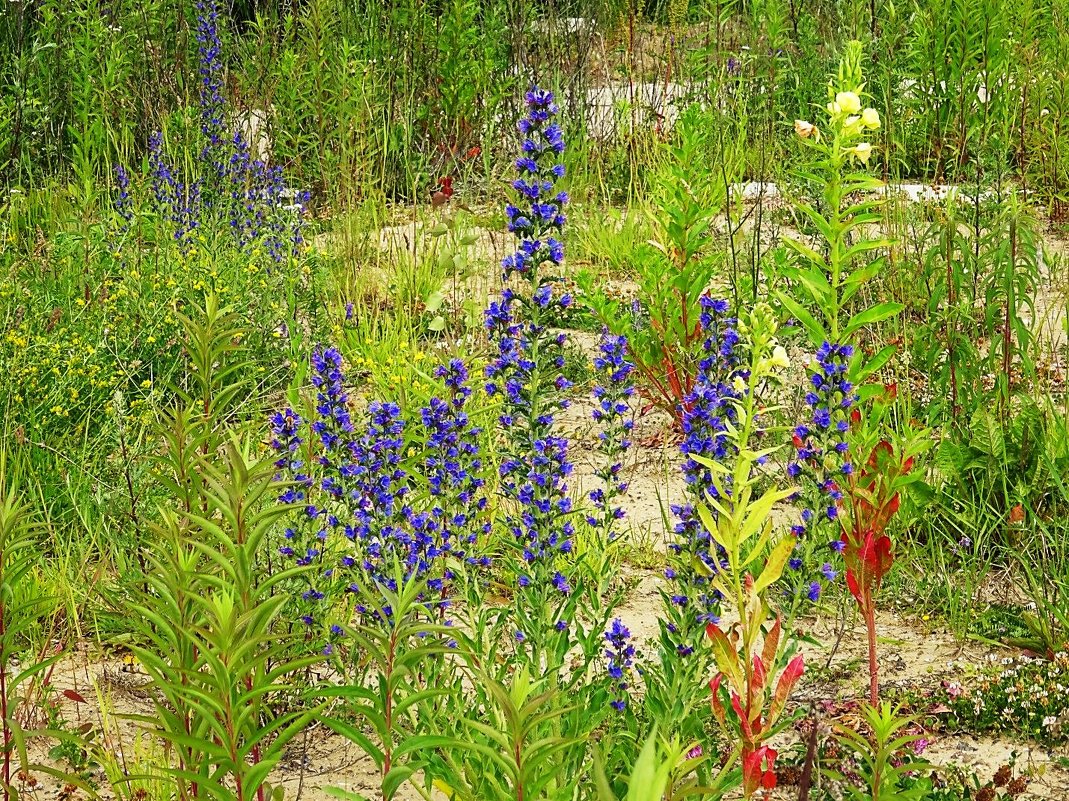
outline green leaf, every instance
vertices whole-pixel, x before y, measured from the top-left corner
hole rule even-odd
[[[895,345],[886,345],[877,354],[867,361],[862,362],[863,357],[860,350],[855,351],[855,356],[851,359],[850,370],[851,380],[858,385],[882,368],[890,361],[896,351]],[[877,394],[883,391],[882,387],[876,387]]]
[[[342,799],[342,801],[370,801],[367,797],[359,793],[332,786],[323,787],[323,793],[333,798]]]
[[[805,308],[790,296],[781,291],[777,291],[776,297],[789,313],[799,321],[807,332],[812,343],[818,345],[828,339],[824,329]]]
[[[842,333],[842,337],[844,341],[849,339],[853,333],[865,326],[873,324],[897,315],[903,311],[905,307],[902,303],[887,301],[878,304],[870,308],[853,315]]]
[[[385,799],[392,799],[399,787],[411,777],[416,771],[416,767],[410,764],[400,765],[392,768],[382,780],[382,792]]]
[[[433,292],[425,299],[425,307],[428,312],[435,313],[440,309],[444,301],[444,295],[440,292]]]
[[[791,536],[784,536],[777,542],[761,573],[755,581],[752,588],[755,595],[778,580],[781,576],[788,560],[796,545],[796,540]]]

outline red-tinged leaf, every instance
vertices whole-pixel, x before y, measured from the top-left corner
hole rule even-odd
[[[712,640],[717,640],[718,636],[723,637],[723,633],[715,623],[708,623],[706,627],[706,635]]]
[[[780,616],[778,614],[772,627],[766,635],[762,651],[762,658],[766,664],[773,664],[775,659],[775,655],[777,651],[782,629]]]
[[[793,446],[797,449],[801,449],[804,445],[804,441],[795,433],[792,437],[792,442]]]
[[[70,700],[80,703],[86,703],[86,699],[79,693],[71,689],[66,689],[62,691],[63,696]]]
[[[863,604],[863,599],[861,594],[860,587],[853,569],[848,568],[846,572],[846,581],[851,594],[859,605]]]
[[[733,709],[738,717],[743,737],[747,740],[753,740],[753,732],[749,718],[742,706],[741,700],[737,692],[731,691],[731,705]]]
[[[743,754],[742,759],[743,788],[744,796],[748,798],[752,796],[759,787],[762,775],[762,770],[761,766],[763,754],[761,749],[752,752]]]
[[[859,409],[855,407],[852,410],[850,416],[850,422],[855,426],[859,425],[861,421],[861,414]]]
[[[908,458],[902,465],[899,475],[905,475],[909,473],[912,469],[914,465],[915,460],[912,456]]]
[[[742,756],[742,764],[744,795],[749,798],[760,787],[767,789],[773,789],[775,785],[774,763],[778,753],[766,745],[762,745],[750,752],[744,749]]]
[[[804,673],[804,654],[798,654],[791,661],[783,671],[778,681],[774,697],[785,702],[794,686]]]
[[[884,386],[885,398],[889,401],[894,400],[898,394],[898,386],[897,382],[892,382],[890,383],[885,383]]]
[[[887,518],[894,515],[900,509],[900,497],[898,493],[895,493],[885,507]]]
[[[1015,524],[1023,522],[1025,518],[1025,512],[1023,507],[1020,503],[1011,508],[1008,519],[1009,524]]]
[[[754,688],[758,691],[763,690],[767,677],[767,673],[763,662],[760,656],[753,654],[753,676]]]
[[[888,536],[883,535],[876,541],[874,549],[876,570],[875,571],[875,577],[878,584],[887,573],[888,573],[893,563],[892,543]]]
[[[893,447],[889,441],[881,440],[873,449],[869,457],[868,466],[872,468],[878,468],[883,458],[893,455]]]
[[[722,728],[726,728],[726,711],[720,697],[720,687],[723,677],[723,673],[718,673],[710,683],[710,688],[712,693],[711,702],[712,713]]]

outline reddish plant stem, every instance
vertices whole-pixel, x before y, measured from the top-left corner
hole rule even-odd
[[[878,703],[878,667],[876,647],[876,627],[874,603],[870,593],[866,593],[863,611],[867,630],[869,671],[870,675],[870,684],[869,699],[870,703],[874,708]]]

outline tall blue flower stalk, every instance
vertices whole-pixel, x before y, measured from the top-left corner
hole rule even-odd
[[[484,492],[483,464],[478,443],[482,430],[471,423],[465,408],[472,391],[468,385],[468,370],[460,359],[454,359],[434,370],[434,377],[444,382],[446,389],[445,398],[434,398],[420,411],[425,447],[422,465],[430,496],[430,513],[440,534],[443,547],[472,566],[489,567],[489,558],[484,554],[479,554],[476,546],[481,538],[489,534],[491,525],[485,514],[488,500]]]
[[[287,205],[287,193],[281,168],[251,157],[250,148],[240,130],[228,133],[228,110],[224,92],[224,68],[222,44],[219,31],[220,13],[218,0],[196,0],[198,53],[200,142],[197,162],[189,175],[180,174],[175,161],[165,152],[163,132],[154,132],[149,139],[150,176],[156,211],[172,226],[175,240],[188,253],[198,235],[210,241],[228,232],[237,248],[247,255],[262,254],[275,264],[298,254],[303,244],[301,213],[309,198],[307,192],[294,193],[292,205]]]
[[[277,471],[274,479],[287,484],[278,497],[279,502],[295,508],[284,529],[278,555],[283,560],[282,568],[304,567],[294,598],[294,620],[302,626],[306,640],[319,642],[325,646],[322,624],[329,610],[330,575],[326,560],[327,532],[324,510],[315,505],[317,488],[310,474],[305,452],[308,445],[300,433],[304,422],[290,407],[271,416],[272,446],[278,457],[274,463]]]
[[[796,426],[791,436],[795,453],[787,468],[788,475],[799,486],[793,500],[801,509],[799,522],[792,526],[791,533],[798,539],[795,552],[787,565],[792,571],[786,575],[796,598],[806,597],[811,601],[818,600],[823,585],[834,579],[837,574],[835,557],[842,549],[837,518],[842,497],[840,482],[853,471],[847,438],[851,408],[859,399],[854,387],[847,377],[853,347],[825,342],[817,351],[811,365],[810,386],[805,395],[806,418]]]
[[[554,413],[569,405],[563,393],[572,386],[562,373],[564,336],[549,331],[549,322],[572,303],[569,294],[557,292],[557,272],[564,257],[560,237],[568,195],[556,189],[555,182],[565,174],[559,158],[564,149],[563,133],[554,119],[559,110],[552,93],[534,88],[526,94],[527,115],[517,125],[523,140],[513,185],[518,201],[507,206],[508,227],[518,240],[517,250],[502,261],[504,288],[500,300],[491,303],[486,312],[486,324],[496,354],[487,369],[486,392],[502,404],[498,420],[503,433],[505,453],[500,466],[501,490],[507,505],[503,523],[514,539],[518,556],[514,638],[537,664],[551,649],[550,642],[566,642],[572,615],[572,584],[562,571],[563,557],[574,549],[573,511],[566,481],[571,472],[567,440],[554,434]]]
[[[596,404],[591,416],[601,429],[599,433],[599,452],[602,460],[595,472],[601,483],[600,487],[590,491],[589,496],[594,511],[587,518],[588,523],[599,530],[605,543],[613,541],[619,534],[617,524],[626,515],[618,500],[627,493],[628,486],[622,477],[623,459],[631,444],[633,421],[629,402],[635,391],[631,376],[635,368],[627,358],[627,342],[625,337],[612,334],[607,329],[603,331],[598,353],[593,360],[599,382],[593,392]]]
[[[722,552],[698,515],[696,507],[710,496],[714,498],[730,492],[723,474],[716,474],[698,459],[712,460],[722,464],[734,458],[735,448],[728,436],[728,427],[736,421],[736,402],[741,396],[740,384],[747,376],[740,357],[740,338],[727,302],[706,296],[701,299],[701,323],[704,334],[702,358],[694,388],[684,400],[682,417],[683,439],[680,448],[684,458],[682,469],[687,489],[686,502],[671,506],[676,518],[675,541],[669,545],[671,560],[666,573],[669,583],[666,631],[680,656],[689,656],[704,633],[706,624],[719,622],[721,596],[710,584],[709,576],[721,568]]]
[[[197,0],[195,7],[197,15],[196,39],[198,44],[198,55],[200,126],[203,142],[200,155],[201,161],[212,168],[213,174],[211,180],[216,184],[221,183],[225,175],[225,163],[223,159],[223,148],[225,137],[224,115],[225,103],[222,95],[224,71],[222,60],[222,47],[218,27],[219,11],[216,0]]]

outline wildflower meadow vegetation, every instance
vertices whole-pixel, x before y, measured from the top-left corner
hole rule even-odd
[[[1069,799],[1069,159],[1069,5],[1063,0],[790,1],[220,0],[6,0],[0,15],[0,796],[9,799],[460,801],[913,800]]]

